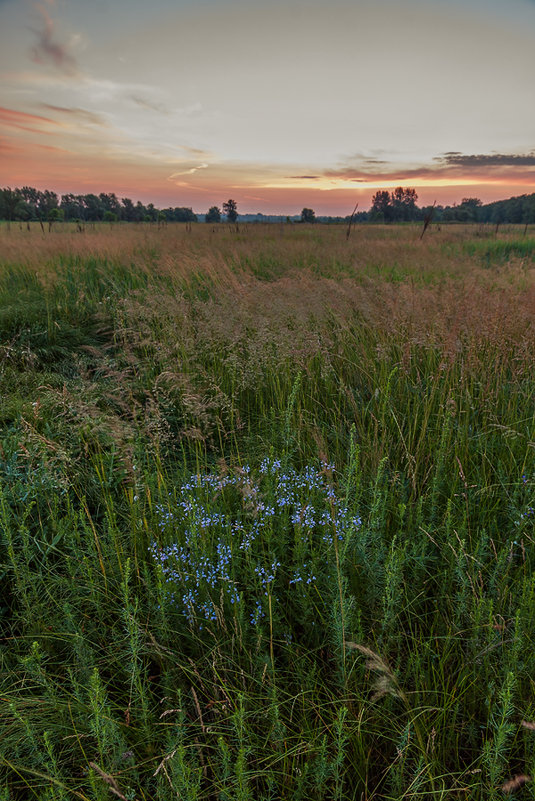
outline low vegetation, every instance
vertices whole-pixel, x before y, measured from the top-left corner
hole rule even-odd
[[[535,769],[535,531],[535,317],[535,238],[522,226],[502,226],[498,236],[474,226],[441,230],[432,224],[421,242],[419,227],[355,226],[348,241],[344,227],[298,226],[88,226],[82,231],[66,223],[43,233],[39,226],[0,228],[0,367],[2,387],[0,450],[0,547],[3,594],[0,611],[0,799],[208,799],[216,801],[456,799],[532,798]]]

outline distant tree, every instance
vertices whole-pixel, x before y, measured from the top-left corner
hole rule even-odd
[[[104,212],[110,212],[116,214],[118,219],[121,213],[121,205],[115,193],[100,193],[99,198],[100,204],[103,210],[103,220],[104,218]]]
[[[388,222],[392,221],[392,211],[390,193],[384,190],[376,192],[372,198],[371,215],[372,219],[377,221]]]
[[[396,187],[391,195],[390,202],[392,209],[392,219],[395,221],[411,221],[416,219],[417,211],[416,202],[418,198],[416,191],[412,188]]]
[[[64,217],[64,213],[62,209],[56,208],[51,208],[47,215],[48,225],[48,229],[50,233],[53,223],[56,222],[63,221]]]
[[[418,219],[420,213],[416,205],[418,196],[414,188],[396,187],[392,193],[385,190],[378,191],[372,198],[372,206],[370,212],[372,220],[381,221],[388,223],[396,221],[410,221]]]
[[[238,217],[237,204],[233,199],[230,199],[223,204],[223,211],[226,216],[229,223],[235,223]]]
[[[150,221],[157,221],[158,219],[158,212],[152,203],[149,203],[146,208],[147,213],[148,217],[149,215]]]
[[[49,190],[42,191],[33,187],[25,186],[21,189],[16,190],[24,201],[25,213],[24,211],[25,219],[37,219],[42,222],[47,220],[49,212],[53,209],[58,207],[58,197],[56,193]]]
[[[535,194],[523,197],[523,217],[522,221],[524,224],[524,235],[526,235],[529,224],[535,223]]]
[[[220,209],[216,206],[212,206],[205,215],[205,223],[217,223],[221,222],[221,213]]]
[[[33,218],[35,217],[35,210],[33,206],[21,199],[17,205],[15,209],[15,217],[17,220],[29,222]]]
[[[71,220],[83,218],[84,214],[84,210],[83,199],[79,196],[78,197],[71,193],[62,195],[60,207],[64,212],[66,220]]]
[[[20,189],[20,193],[24,201],[25,206],[30,218],[33,219],[42,219],[42,213],[39,209],[40,201],[42,192],[32,187],[25,186]]]
[[[190,207],[175,207],[173,211],[173,220],[177,222],[197,222],[197,217],[193,211]]]
[[[54,191],[47,190],[39,193],[39,197],[38,210],[43,219],[48,219],[51,211],[59,209],[59,200],[58,196]]]
[[[19,189],[12,190],[9,186],[2,191],[3,199],[3,212],[8,222],[8,224],[16,218],[16,210],[22,199]]]
[[[190,208],[180,207],[170,207],[163,210],[166,216],[167,222],[184,222],[197,221],[197,219]]]
[[[506,217],[508,222],[515,224],[522,223],[524,215],[523,212],[523,201],[522,197],[515,197],[507,201]]]
[[[31,205],[37,206],[40,198],[41,192],[33,187],[25,186],[17,190],[27,203]]]
[[[465,198],[467,197],[463,198],[460,205],[463,206],[467,206],[475,208],[480,208],[482,205],[482,201],[478,198]]]
[[[105,210],[103,217],[103,221],[108,222],[112,224],[118,221],[118,217],[117,213],[107,210],[106,212]]]
[[[479,220],[479,210],[482,206],[482,201],[477,198],[463,198],[460,204],[455,209],[455,219],[460,222],[474,222]]]
[[[523,222],[530,224],[535,222],[535,193],[525,197],[523,206],[524,208],[524,217]]]
[[[99,221],[103,218],[104,211],[99,197],[94,194],[90,193],[83,196],[84,214],[86,220],[93,222]]]
[[[312,223],[316,222],[316,218],[314,210],[306,207],[302,209],[301,216],[301,222],[306,223]]]
[[[495,224],[495,230],[497,234],[499,229],[500,224],[506,222],[506,205],[507,201],[500,201],[493,204],[493,209],[491,217],[491,222]]]
[[[443,220],[444,207],[440,205],[427,205],[429,206],[424,206],[419,209],[419,219],[425,222],[426,218],[431,214],[433,223],[437,223]]]
[[[162,221],[161,212],[168,221],[193,222],[198,220],[190,207],[168,207],[160,212],[151,202],[146,207],[139,201],[135,204],[130,198],[122,198],[120,203],[115,193],[87,194],[83,195],[63,194],[59,205],[57,193],[49,190],[39,190],[33,187],[24,186],[20,188],[0,187],[0,218],[9,221],[39,221],[43,229],[52,210],[59,210],[65,217],[53,215],[51,219],[75,220],[82,231],[84,222],[111,221],[110,213],[125,221]],[[497,201],[483,205],[479,198],[464,197],[460,203],[449,206],[434,206],[433,222],[470,222],[493,223],[498,227],[502,222],[526,226],[535,223],[535,192]],[[362,222],[425,221],[432,207],[428,206],[420,208],[416,205],[417,195],[413,188],[396,187],[391,193],[383,189],[374,194],[370,211],[355,212],[353,219]],[[349,224],[351,217],[329,216],[317,217],[312,209],[303,208],[300,219],[305,222],[344,223]],[[278,216],[265,215],[260,212],[255,215],[243,215],[243,219],[263,222],[299,220],[298,214],[294,218]],[[238,215],[236,201],[230,199],[222,206],[229,222],[236,222]],[[212,206],[205,215],[206,222],[220,222],[222,211],[216,206]]]
[[[133,221],[135,218],[135,208],[133,202],[130,198],[121,198],[122,210],[122,215],[123,219],[129,222]]]
[[[144,221],[148,222],[153,221],[147,209],[141,202],[142,201],[137,201],[134,210],[134,221],[139,222]]]

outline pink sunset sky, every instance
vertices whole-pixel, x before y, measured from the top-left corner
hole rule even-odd
[[[368,209],[375,191],[400,185],[416,187],[420,204],[459,202],[464,196],[479,196],[484,202],[535,191],[535,0],[328,0],[269,0],[90,0],[0,0],[0,186],[33,186],[62,193],[112,192],[158,206],[190,206],[199,213],[233,196],[241,212],[295,214],[307,205],[320,214],[348,214],[356,202]]]

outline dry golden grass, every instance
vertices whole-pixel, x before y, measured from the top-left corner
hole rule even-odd
[[[248,271],[260,256],[281,274],[309,269],[313,274],[331,272],[335,278],[342,272],[350,276],[373,275],[386,270],[397,280],[406,275],[418,281],[428,272],[461,278],[469,265],[472,273],[484,282],[487,272],[468,260],[452,258],[457,247],[472,239],[492,237],[492,232],[472,226],[431,228],[423,241],[419,241],[420,225],[400,226],[355,225],[350,241],[346,241],[345,226],[257,225],[242,225],[238,233],[225,225],[193,225],[190,232],[183,224],[172,224],[159,228],[154,224],[86,224],[84,232],[79,232],[74,224],[60,224],[44,234],[36,222],[28,229],[14,225],[8,230],[5,224],[0,225],[0,262],[26,265],[38,270],[59,258],[94,257],[118,260],[123,264],[154,268],[173,276],[200,270],[218,275],[222,264],[232,267],[233,272]],[[534,264],[508,264],[507,280],[511,280],[511,272],[532,282]],[[500,231],[500,240],[519,238],[524,227],[509,226]]]
[[[136,330],[135,342],[142,345],[154,337],[156,324],[161,349],[177,343],[217,350],[223,342],[229,346],[245,338],[249,341],[248,354],[241,353],[238,369],[243,372],[248,359],[270,363],[274,348],[280,361],[293,360],[303,365],[315,354],[329,354],[340,331],[352,328],[357,320],[406,347],[438,347],[449,363],[463,350],[468,361],[477,357],[483,345],[498,352],[516,349],[515,370],[525,369],[532,356],[532,331],[535,308],[535,262],[516,258],[485,268],[477,258],[465,255],[463,243],[490,233],[474,226],[431,228],[423,241],[419,240],[420,227],[356,226],[348,243],[344,226],[242,225],[238,234],[225,225],[180,226],[88,224],[82,234],[71,224],[59,225],[48,235],[35,223],[30,229],[0,227],[0,264],[31,269],[43,283],[56,280],[59,266],[69,264],[75,275],[77,265],[93,259],[99,271],[118,266],[145,274],[150,292],[129,292],[116,308],[125,330]],[[511,226],[499,236],[505,239],[518,238],[520,231]],[[131,335],[124,335],[125,348],[132,340]],[[197,323],[191,323],[192,309]]]

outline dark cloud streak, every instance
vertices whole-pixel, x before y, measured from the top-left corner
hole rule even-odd
[[[449,151],[433,158],[430,164],[415,165],[408,167],[398,167],[393,163],[378,161],[374,170],[374,160],[365,158],[355,159],[352,164],[324,171],[323,177],[345,180],[363,184],[381,181],[400,181],[398,182],[438,179],[472,177],[480,179],[491,178],[508,173],[513,169],[516,171],[521,170],[526,175],[532,175],[530,168],[535,167],[535,151],[523,154],[466,154],[456,151]],[[306,176],[292,176],[297,178]]]
[[[80,73],[76,60],[70,51],[69,46],[59,41],[55,27],[55,22],[50,15],[44,3],[34,5],[41,18],[39,29],[30,28],[37,37],[36,44],[31,48],[30,57],[37,64],[53,66],[68,77],[74,77]]]
[[[529,153],[516,155],[495,153],[490,154],[465,155],[458,152],[449,152],[440,157],[437,157],[437,161],[448,165],[462,167],[462,168],[479,167],[510,166],[535,166],[535,150]]]
[[[54,112],[84,121],[91,124],[100,126],[107,127],[108,123],[102,115],[77,107],[65,107],[53,105],[46,103],[42,103],[40,107]]]

